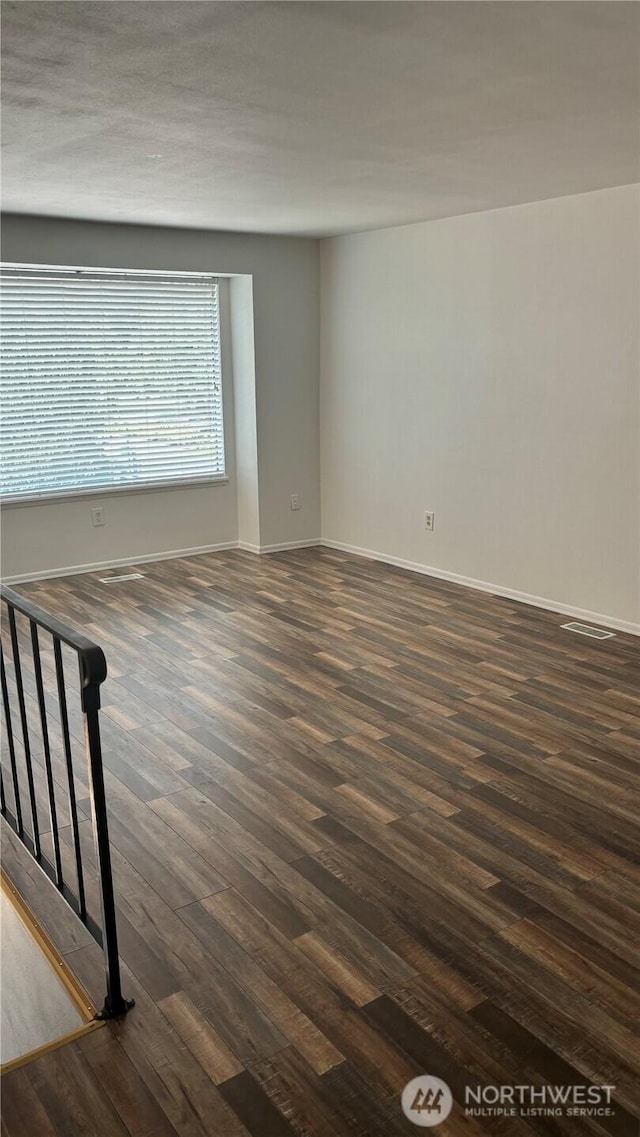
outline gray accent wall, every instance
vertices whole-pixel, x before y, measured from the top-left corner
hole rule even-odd
[[[239,539],[254,549],[315,540],[320,536],[318,382],[319,336],[319,246],[316,240],[97,223],[5,214],[2,227],[3,262],[176,271],[200,271],[231,276],[223,313],[223,363],[225,370],[225,435],[229,479],[227,484],[138,493],[130,491],[3,509],[2,567],[5,578],[31,575],[231,544]],[[91,507],[104,505],[106,525],[102,528],[91,527]],[[300,495],[301,508],[294,512],[288,508],[291,494]]]

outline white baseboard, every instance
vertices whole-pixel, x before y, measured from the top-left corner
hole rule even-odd
[[[256,554],[261,554],[317,546],[321,544],[320,538],[262,546],[255,546],[244,542],[234,541],[162,552],[78,565],[73,565],[3,578],[3,583],[9,585],[68,576],[87,574],[106,569],[124,567],[133,567],[142,564],[171,559],[187,558],[213,552],[230,550],[239,548]]]
[[[314,538],[297,541],[259,546],[240,541],[236,544],[239,549],[260,555],[269,553],[321,546],[322,543],[320,538]]]
[[[290,542],[260,546],[259,550],[260,554],[270,553],[291,550],[315,547],[321,546],[321,538],[316,538]]]
[[[138,565],[170,559],[186,558],[212,552],[223,551],[238,548],[238,542],[232,541],[212,545],[165,551],[159,553],[142,555],[79,565],[74,565],[32,573],[3,578],[3,583],[9,585],[47,579],[52,579],[66,576],[87,574],[105,569],[123,567],[134,567]]]
[[[170,559],[186,558],[213,552],[232,550],[237,548],[259,555],[275,552],[323,546],[409,570],[424,575],[444,580],[497,596],[573,617],[585,622],[640,636],[640,625],[635,623],[508,588],[379,552],[325,538],[317,538],[262,546],[235,541],[175,550],[79,565],[74,565],[4,578],[3,583],[9,585],[74,575],[86,574],[110,568],[129,567]]]
[[[409,570],[423,575],[430,576],[501,597],[577,618],[585,622],[599,625],[635,635],[640,635],[640,625],[603,614],[561,603],[552,600],[439,569],[376,551],[323,538],[321,542],[322,546],[349,553]]]

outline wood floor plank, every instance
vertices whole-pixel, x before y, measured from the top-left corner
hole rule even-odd
[[[226,1101],[243,1123],[252,1137],[294,1137],[294,1132],[280,1110],[276,1108],[249,1071],[244,1071],[222,1085],[221,1091]]]
[[[138,1076],[136,1070],[118,1042],[107,1032],[103,1032],[104,1041],[84,1052],[85,1058],[98,1083],[102,1088],[126,1129],[131,1130],[136,1129],[152,1137],[177,1137],[176,1130],[147,1087]]]
[[[182,910],[181,917],[232,974],[282,1033],[301,1053],[316,1072],[322,1073],[343,1060],[343,1056],[286,993],[286,981],[278,985],[230,933],[218,917],[220,913],[219,907],[212,903],[204,902]]]
[[[2,1086],[2,1116],[3,1132],[9,1137],[21,1137],[25,1134],[37,1134],[41,1137],[55,1137],[56,1129],[43,1104],[40,1100],[25,1070],[19,1068],[11,1076],[4,1079]]]
[[[243,1067],[241,1063],[229,1049],[224,1041],[183,991],[179,991],[157,1002],[159,1007],[214,1083],[218,1085],[242,1071]]]
[[[71,1135],[90,1133],[98,1137],[124,1137],[128,1131],[126,1126],[79,1049],[72,1044],[62,1050],[55,1050],[31,1066],[28,1072],[29,1079],[55,1131]],[[73,1101],[73,1110],[69,1108]]]

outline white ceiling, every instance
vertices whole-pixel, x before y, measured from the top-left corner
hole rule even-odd
[[[324,235],[406,223],[628,183],[640,178],[640,4],[607,0],[564,2],[288,2],[148,0],[4,0],[3,15],[4,208],[9,211],[130,222],[277,233]]]

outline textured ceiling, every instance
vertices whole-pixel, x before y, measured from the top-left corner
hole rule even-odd
[[[102,0],[4,0],[3,11],[4,208],[9,211],[131,222],[281,233],[325,235],[457,214],[632,182],[640,177],[640,5],[632,2],[278,2]]]

